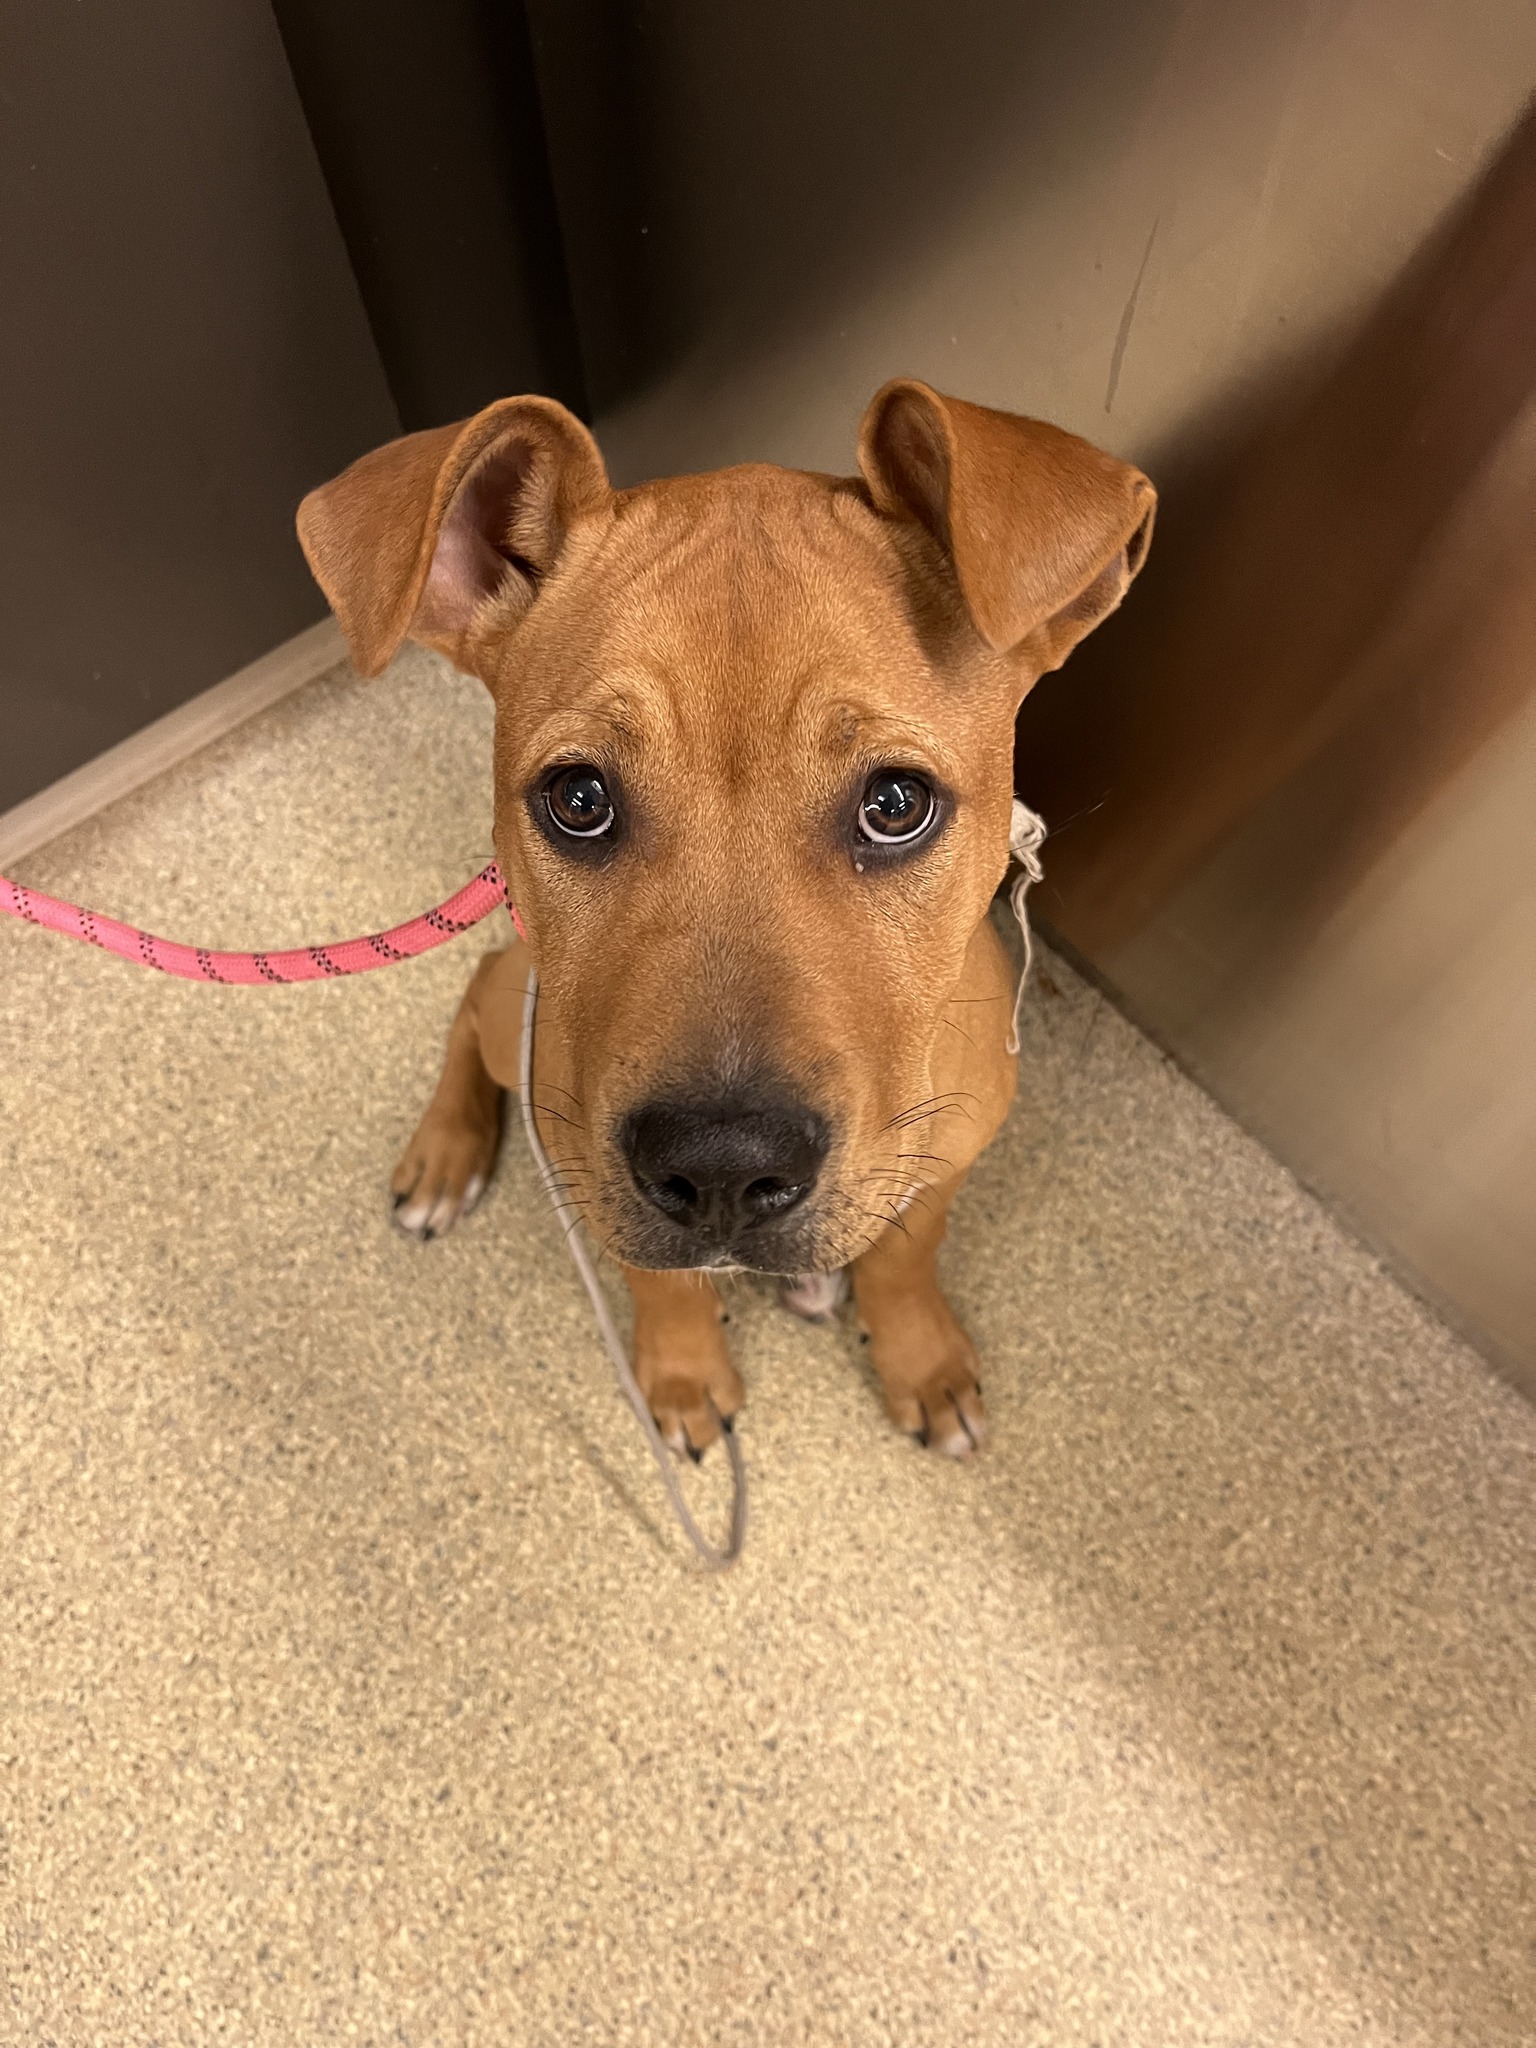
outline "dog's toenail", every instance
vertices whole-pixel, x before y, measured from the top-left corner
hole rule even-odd
[[[407,1194],[403,1193],[397,1193],[393,1195],[391,1205],[393,1210],[397,1211],[404,1205],[408,1198]]]
[[[728,1434],[734,1433],[734,1416],[721,1416],[721,1428]]]
[[[702,1464],[703,1450],[689,1442],[685,1447],[689,1458],[696,1465]]]
[[[422,1229],[420,1242],[425,1243],[429,1243],[433,1241],[437,1233],[434,1229],[429,1226]]]

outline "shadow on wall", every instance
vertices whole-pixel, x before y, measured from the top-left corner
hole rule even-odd
[[[1281,406],[1198,486],[1173,493],[1136,600],[1023,707],[1015,775],[1054,826],[1039,908],[1228,1107],[1384,1250],[1529,1391],[1536,1392],[1536,1068],[1536,584],[1529,565],[1536,514],[1536,114],[1527,112],[1489,172],[1304,400]]]
[[[1228,832],[1325,751],[1346,742],[1352,770],[1335,793],[1331,815],[1293,833],[1279,885],[1285,930],[1304,935],[1536,685],[1536,644],[1519,660],[1461,663],[1454,691],[1443,680],[1470,631],[1465,586],[1396,658],[1377,658],[1459,504],[1536,394],[1536,112],[1528,112],[1488,175],[1410,267],[1334,369],[1303,399],[1280,407],[1207,477],[1165,500],[1157,544],[1134,601],[1073,659],[1069,679],[1047,678],[1026,703],[1017,728],[1020,786],[1054,825],[1045,913],[1062,934],[1095,961],[1135,935]],[[1521,549],[1490,541],[1484,580],[1508,588],[1529,576],[1529,532]],[[1266,923],[1270,948],[1284,935]]]
[[[374,0],[365,10],[349,0],[272,0],[272,7],[402,426],[412,432],[468,415],[511,390],[544,390],[582,413],[586,402],[528,30],[519,0]]]
[[[593,410],[599,417],[661,378],[708,332],[726,360],[755,356],[805,332],[914,264],[961,212],[989,160],[1001,147],[1017,154],[1024,108],[1031,128],[1024,150],[1033,183],[1046,190],[1096,131],[1108,138],[1131,127],[1179,13],[1179,0],[1083,0],[1076,8],[999,8],[993,0],[801,0],[773,9],[719,7],[699,0],[528,0]]]

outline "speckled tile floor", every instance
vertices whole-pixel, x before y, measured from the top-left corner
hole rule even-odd
[[[1536,2039],[1531,1868],[1536,1849],[1536,1417],[1094,994],[1049,959],[1029,1003],[1021,1106],[959,1205],[948,1279],[984,1355],[995,1444],[967,1471],[924,1457],[885,1426],[850,1328],[805,1329],[749,1284],[735,1298],[755,1518],[744,1565],[721,1582],[691,1572],[520,1147],[467,1227],[425,1249],[391,1232],[384,1177],[424,1098],[475,937],[387,975],[279,992],[186,988],[32,930],[0,930],[0,1145],[10,1216],[0,1280],[0,1863],[5,2043],[381,2043],[1146,2044],[1518,2043]],[[345,934],[421,908],[487,855],[489,710],[477,687],[411,655],[374,686],[335,675],[27,863],[26,878],[176,934],[237,946]]]

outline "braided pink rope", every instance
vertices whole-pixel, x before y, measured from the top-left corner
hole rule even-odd
[[[268,952],[225,952],[179,944],[0,877],[0,913],[58,932],[183,979],[239,985],[295,983],[351,975],[419,956],[463,933],[508,899],[498,865],[493,862],[445,903],[387,931],[323,945]],[[524,932],[514,906],[507,905],[520,935]]]

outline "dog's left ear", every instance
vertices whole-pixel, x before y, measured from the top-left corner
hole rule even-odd
[[[1157,497],[1145,474],[1052,425],[948,398],[914,379],[884,385],[865,412],[858,457],[876,509],[889,517],[919,521],[952,560],[961,595],[980,635],[997,653],[1016,652],[1036,674],[1059,667],[1075,645],[1117,606],[1146,557]]]

